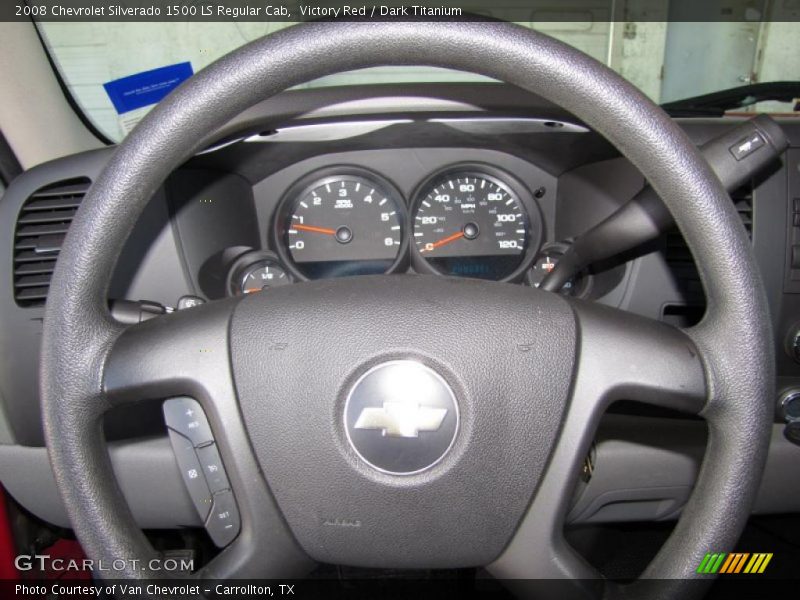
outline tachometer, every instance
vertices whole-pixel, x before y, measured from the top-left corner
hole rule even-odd
[[[491,280],[511,280],[520,277],[533,258],[541,237],[541,222],[531,196],[508,175],[483,167],[466,168],[458,167],[438,175],[422,186],[416,198],[413,213],[413,237],[417,265],[432,272]]]
[[[373,174],[357,169],[344,168],[313,174],[293,187],[283,201],[275,222],[275,232],[279,253],[295,276],[305,279],[310,279],[384,273],[394,270],[402,260],[407,244],[404,228],[406,215],[401,195],[389,182]]]

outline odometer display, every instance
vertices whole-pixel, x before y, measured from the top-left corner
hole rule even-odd
[[[276,236],[280,242],[279,249],[291,269],[300,277],[311,279],[369,274],[388,273],[396,264],[405,245],[404,227],[406,214],[399,194],[390,184],[370,175],[342,173],[316,179],[308,185],[296,186],[285,198],[276,223]]]
[[[498,177],[473,170],[451,170],[433,179],[420,190],[414,206],[413,219],[413,241],[419,258],[434,271],[445,274],[493,280],[505,280],[522,273],[529,254],[528,249],[539,240],[538,219],[532,236],[531,219],[519,193]]]

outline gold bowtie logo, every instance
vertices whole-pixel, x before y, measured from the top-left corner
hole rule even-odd
[[[380,429],[382,436],[410,438],[417,438],[420,432],[436,431],[440,428],[448,411],[443,408],[424,407],[417,403],[394,402],[388,401],[381,407],[368,407],[363,409],[354,426],[355,429],[372,430]]]

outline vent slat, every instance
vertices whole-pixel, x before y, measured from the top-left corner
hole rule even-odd
[[[14,259],[14,264],[21,264],[33,262],[37,262],[41,261],[46,257],[41,254],[34,251],[23,251],[15,254]]]
[[[15,251],[31,250],[44,255],[51,253],[58,253],[63,243],[65,235],[42,235],[44,236],[21,238],[15,245]]]
[[[88,178],[77,178],[52,184],[36,191],[27,199],[20,211],[17,221],[14,244],[14,287],[17,304],[23,307],[43,306],[46,300],[52,274],[65,236],[79,206],[91,183]]]
[[[62,246],[65,238],[65,234],[58,235],[44,235],[36,238],[36,246],[35,251],[41,255],[45,255],[53,253],[57,254]]]
[[[36,263],[28,263],[19,265],[19,267],[15,268],[15,275],[18,276],[52,273],[55,267],[55,256],[52,261],[44,261]]]
[[[70,223],[74,217],[76,209],[69,209],[67,210],[41,211],[30,212],[21,216],[18,220],[18,225],[32,225],[46,223]]]
[[[30,198],[33,199],[48,198],[60,196],[78,196],[82,198],[85,194],[91,182],[88,178],[78,178],[67,182],[54,184],[40,189],[33,193]]]
[[[22,276],[16,279],[14,283],[15,288],[26,288],[44,286],[48,286],[52,277],[52,273],[42,273],[44,274]]]
[[[31,303],[35,302],[39,305],[43,305],[46,300],[49,289],[49,286],[40,286],[42,287],[27,288],[17,291],[16,296],[17,300],[21,302]]]
[[[37,244],[37,240],[33,238],[22,238],[15,242],[14,248],[15,252],[23,250],[35,250]]]
[[[16,236],[19,238],[32,237],[47,236],[61,234],[65,234],[68,230],[70,223],[49,223],[51,224],[29,225],[18,228]]]
[[[29,203],[25,205],[24,210],[25,214],[32,212],[71,209],[76,210],[84,196],[59,196],[51,198],[41,199],[32,199]]]

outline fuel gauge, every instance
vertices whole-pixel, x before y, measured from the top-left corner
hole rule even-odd
[[[247,294],[263,291],[273,287],[277,287],[291,282],[285,270],[280,266],[274,263],[266,263],[259,265],[255,265],[245,271],[241,282],[240,293]]]
[[[292,278],[276,256],[271,252],[256,250],[250,250],[238,256],[228,269],[227,284],[228,294],[234,296],[251,294],[292,283]]]

